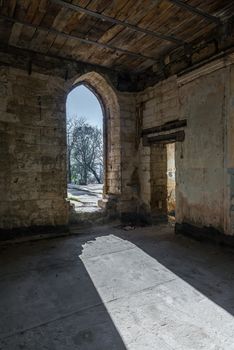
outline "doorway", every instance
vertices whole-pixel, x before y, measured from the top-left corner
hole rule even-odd
[[[151,178],[151,210],[152,218],[156,220],[174,220],[175,216],[176,208],[176,177],[175,154],[175,143],[168,143],[166,144],[161,143],[157,144],[151,144],[151,164],[150,168]]]
[[[104,164],[103,160],[104,156],[103,147],[103,114],[102,107],[97,97],[87,85],[83,84],[79,84],[72,89],[68,94],[66,104],[67,126],[67,193],[68,199],[74,208],[75,212],[82,213],[89,213],[102,210],[97,203],[102,199],[104,178]]]

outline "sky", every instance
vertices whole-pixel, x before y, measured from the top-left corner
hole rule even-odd
[[[97,98],[89,89],[82,85],[80,85],[73,89],[68,95],[66,103],[66,112],[67,116],[72,117],[76,116],[81,117],[85,117],[90,124],[102,128],[103,120],[103,116],[101,107]]]

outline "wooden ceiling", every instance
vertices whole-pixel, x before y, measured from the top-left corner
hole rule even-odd
[[[234,12],[234,1],[221,0],[131,0],[16,0],[0,0],[0,41],[2,45],[17,47],[53,56],[67,58],[107,67],[113,69],[128,72],[141,72],[152,66],[167,54],[179,47],[184,47],[191,44],[195,41],[203,40],[209,37],[214,30],[230,20]]]

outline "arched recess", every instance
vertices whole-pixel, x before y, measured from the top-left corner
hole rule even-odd
[[[118,99],[116,93],[110,83],[103,76],[96,72],[89,72],[69,81],[68,88],[68,93],[78,85],[83,84],[95,94],[99,101],[102,108],[104,121],[103,122],[104,159],[104,187],[103,191],[104,197],[107,195],[120,195],[121,191],[121,164],[120,119],[120,111]]]

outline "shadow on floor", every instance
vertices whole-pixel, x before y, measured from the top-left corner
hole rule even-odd
[[[158,349],[163,350],[174,349],[189,350],[233,349],[232,345],[234,304],[234,257],[233,250],[193,241],[187,238],[173,235],[173,229],[166,224],[127,231],[109,226],[82,230],[77,236],[14,245],[0,248],[0,350],[46,350],[68,350],[72,349],[87,350],[149,350]]]
[[[234,315],[234,249],[230,247],[226,247],[207,242],[198,242],[188,238],[178,235],[174,235],[171,228],[163,231],[167,231],[160,234],[161,226],[156,226],[152,229],[146,230],[143,235],[139,230],[127,232],[122,231],[118,236],[134,244],[165,267],[211,300],[232,315]]]
[[[44,349],[57,350],[71,349],[88,350],[121,350],[126,348],[93,283],[83,263],[79,257],[82,252],[82,245],[87,242],[87,237],[79,240],[62,238],[53,240],[46,240],[4,247],[0,247],[0,350],[40,350]]]

